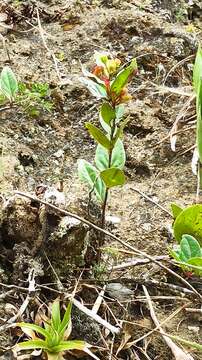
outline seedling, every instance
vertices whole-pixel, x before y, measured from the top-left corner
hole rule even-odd
[[[190,206],[184,209],[181,208],[175,204],[171,204],[174,220],[173,229],[175,238],[178,243],[177,249],[170,250],[170,253],[174,259],[178,262],[179,266],[185,271],[189,270],[197,275],[202,276],[202,218],[202,205],[199,204]]]
[[[78,350],[83,351],[87,353],[96,360],[100,360],[89,349],[91,345],[81,340],[66,340],[70,336],[71,330],[71,311],[72,305],[70,301],[68,305],[64,314],[63,318],[61,320],[60,306],[60,302],[56,299],[52,305],[51,315],[51,319],[44,320],[43,323],[44,327],[35,324],[27,323],[17,323],[16,325],[22,328],[23,332],[33,339],[27,341],[18,343],[15,348],[17,352],[23,350],[40,350],[46,353],[48,360],[64,360],[63,354],[67,351],[71,351]],[[40,334],[43,338],[43,339],[37,335],[35,334]]]
[[[172,257],[176,260],[178,265],[181,267],[184,272],[191,271],[191,272],[196,274],[197,275],[202,276],[202,249],[199,244],[199,243],[193,236],[185,234],[184,236],[183,234],[180,244],[173,249],[170,249],[170,253]]]
[[[40,115],[41,110],[45,110],[46,111],[51,112],[54,106],[53,102],[52,102],[50,97],[51,93],[49,86],[47,83],[29,83],[27,84],[23,83],[19,83],[19,91],[17,96],[16,97],[15,102],[23,108],[23,110],[27,112],[29,116],[36,117]]]
[[[8,100],[12,106],[13,103],[20,106],[29,116],[39,116],[41,109],[45,110],[49,112],[53,109],[54,105],[50,98],[51,92],[48,84],[44,83],[33,83],[27,84],[19,82],[18,83],[15,75],[11,69],[7,66],[5,66],[2,71],[0,77],[0,103],[4,104]]]
[[[137,69],[137,64],[135,58],[127,66],[120,68],[121,63],[119,59],[111,59],[108,55],[96,53],[95,56],[96,65],[91,73],[83,68],[83,76],[80,81],[87,87],[93,96],[103,100],[99,113],[99,119],[102,130],[89,122],[85,124],[91,136],[98,143],[94,160],[95,166],[85,160],[81,159],[78,162],[78,172],[81,180],[88,184],[90,192],[94,192],[98,200],[102,205],[102,216],[101,223],[103,228],[105,223],[105,214],[109,190],[113,187],[125,184],[125,177],[123,169],[125,164],[126,157],[122,139],[123,131],[127,121],[123,121],[124,108],[124,104],[132,98],[128,91],[126,86]]]

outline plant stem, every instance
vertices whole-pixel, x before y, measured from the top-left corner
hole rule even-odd
[[[202,165],[199,159],[198,166],[198,184],[197,188],[196,203],[201,203],[202,201],[201,202],[202,186]]]
[[[107,202],[108,198],[109,188],[106,188],[105,196],[102,209],[101,226],[103,229],[105,226],[105,217]],[[111,129],[110,140],[112,144],[112,142],[116,125],[115,123],[115,119],[114,118],[113,123]],[[108,168],[112,167],[111,166],[112,154],[114,146],[109,150],[109,155]],[[112,107],[115,109],[115,106]]]
[[[101,227],[104,228],[105,226],[105,218],[106,208],[107,204],[108,196],[109,189],[107,188],[106,188],[104,201],[103,203],[102,212],[101,223]]]

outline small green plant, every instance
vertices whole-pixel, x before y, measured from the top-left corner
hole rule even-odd
[[[20,326],[23,332],[33,339],[27,341],[18,343],[15,348],[17,352],[23,350],[42,350],[47,356],[48,360],[64,360],[63,355],[65,351],[69,351],[78,350],[83,351],[87,353],[96,360],[100,360],[88,349],[92,346],[84,341],[78,340],[66,340],[70,336],[71,330],[71,311],[72,305],[70,301],[68,305],[64,314],[63,318],[61,320],[60,303],[56,298],[52,305],[51,315],[51,319],[43,320],[44,327],[35,324],[27,323],[18,323],[15,325]],[[43,338],[43,339],[37,335],[35,334],[40,334]]]
[[[102,203],[102,218],[101,223],[104,228],[105,221],[105,214],[109,190],[110,188],[125,184],[125,177],[123,169],[125,164],[125,152],[122,140],[123,130],[127,121],[123,121],[124,107],[124,103],[131,99],[126,86],[130,80],[137,68],[136,60],[134,59],[127,66],[120,68],[121,63],[119,59],[111,59],[108,55],[96,53],[95,57],[96,65],[91,73],[83,68],[83,73],[84,77],[81,78],[82,83],[88,88],[92,95],[103,100],[99,113],[99,119],[102,130],[89,122],[85,124],[90,134],[98,144],[95,155],[95,166],[85,160],[81,159],[78,162],[78,171],[80,179],[88,184],[90,192],[94,192],[97,198]]]
[[[184,272],[189,271],[199,276],[202,276],[202,249],[199,244],[199,243],[194,237],[190,235],[184,234],[179,245],[173,249],[170,249],[170,253],[172,257],[176,260],[178,265],[181,267]]]
[[[191,271],[197,275],[202,276],[202,217],[202,205],[198,204],[190,206],[184,209],[183,209],[175,204],[171,205],[174,220],[173,227],[174,237],[178,243],[177,248],[169,251],[171,255],[178,263],[181,268],[185,271]]]
[[[26,84],[21,82],[18,84],[19,90],[15,100],[16,104],[20,105],[23,109],[25,111],[31,116],[36,117],[40,115],[41,110],[44,110],[50,112],[53,110],[54,106],[53,102],[51,100],[51,92],[48,84],[46,83],[28,83]]]
[[[26,84],[21,82],[18,83],[15,75],[11,69],[7,66],[5,66],[2,71],[0,77],[0,104],[5,104],[7,100],[12,104],[14,103],[19,106],[30,116],[39,116],[41,110],[45,110],[49,112],[53,109],[54,105],[51,99],[51,92],[48,84],[44,83],[30,83]]]

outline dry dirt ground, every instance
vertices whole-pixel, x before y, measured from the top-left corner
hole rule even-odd
[[[165,212],[143,198],[135,189],[144,193],[169,211],[172,201],[184,206],[194,202],[196,189],[196,179],[191,170],[192,147],[195,141],[194,128],[194,101],[189,102],[191,93],[192,64],[201,36],[201,21],[202,11],[200,1],[166,1],[162,0],[128,1],[59,0],[41,1],[0,1],[0,13],[4,15],[0,32],[3,40],[0,44],[0,68],[7,64],[14,70],[19,81],[29,83],[47,83],[50,87],[50,99],[55,107],[49,112],[41,108],[39,116],[31,117],[19,106],[9,109],[0,108],[0,142],[1,160],[0,189],[2,200],[0,253],[0,283],[20,285],[25,284],[30,268],[36,268],[38,285],[54,281],[50,264],[44,254],[40,253],[41,235],[44,229],[39,206],[19,197],[14,199],[14,191],[18,190],[34,194],[38,185],[56,187],[62,183],[69,208],[77,214],[86,215],[87,193],[77,176],[77,162],[78,158],[93,159],[95,145],[85,129],[84,122],[89,120],[97,124],[97,112],[99,105],[78,80],[81,75],[81,63],[91,69],[94,51],[109,51],[124,63],[136,56],[138,64],[138,73],[129,86],[134,99],[125,108],[130,120],[125,130],[124,138],[127,160],[126,167],[127,185],[111,192],[106,216],[116,217],[118,223],[108,226],[111,231],[127,242],[153,256],[166,255],[173,240],[169,230],[173,219]],[[153,335],[117,353],[122,337],[115,339],[111,356],[112,337],[102,332],[106,342],[100,342],[100,328],[91,321],[75,313],[74,336],[110,349],[99,353],[101,359],[175,359],[159,334]],[[160,322],[178,310],[178,314],[167,321],[164,327],[164,331],[201,343],[201,316],[184,312],[183,307],[201,307],[196,299],[189,300],[170,290],[148,285],[148,291],[153,296],[158,296],[154,301],[155,311]],[[145,266],[126,268],[118,272],[109,272],[109,266],[119,264],[134,257],[134,255],[116,251],[124,248],[107,238],[104,247],[101,264],[94,266],[83,274],[83,278],[95,278],[94,287],[100,279],[118,278],[123,283],[125,278],[132,279],[158,280],[175,284],[177,280],[152,263]],[[83,227],[71,232],[71,241],[63,237],[63,244],[57,242],[61,237],[58,215],[53,215],[49,225],[54,232],[54,237],[49,229],[47,250],[49,258],[61,281],[71,288],[75,283],[75,276],[81,274],[82,266],[90,267],[89,260],[82,259],[77,252],[73,270],[67,252],[77,246],[76,239],[85,237],[87,230]],[[132,341],[144,334],[153,326],[148,309],[141,286],[127,285],[136,292],[133,299],[124,299],[123,304],[109,302],[108,306],[112,309],[116,318],[136,323],[127,325],[124,332],[125,342]],[[0,300],[0,316],[2,323],[16,312],[26,295],[17,289]],[[13,359],[10,352],[3,353],[6,348],[15,344],[19,335],[16,331],[0,334],[0,359]],[[169,134],[173,124],[180,114],[179,131],[175,153],[171,150]],[[93,302],[96,294],[95,290],[80,286],[80,295],[86,303]],[[42,302],[52,301],[56,295],[50,291],[41,291],[38,296]],[[22,315],[23,320],[30,321],[30,313],[37,310],[36,302]],[[103,306],[99,313],[115,323],[107,307]],[[200,359],[201,355],[194,350],[190,350],[194,359]],[[9,290],[2,286],[1,295]],[[91,232],[91,238],[99,235]],[[70,241],[68,247],[64,240]],[[90,259],[94,256],[89,252]]]

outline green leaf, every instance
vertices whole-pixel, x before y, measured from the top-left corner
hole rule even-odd
[[[78,159],[78,172],[80,179],[88,184],[90,188],[91,191],[93,188],[99,201],[103,202],[105,197],[105,193],[106,189],[104,184],[101,178],[100,177],[98,172],[96,168],[88,162],[84,160],[80,159],[79,161]]]
[[[191,268],[193,272],[197,275],[202,276],[202,257],[196,257],[189,259],[187,262],[187,264],[192,265],[190,268]]]
[[[69,326],[69,324],[71,328],[71,316],[72,304],[70,301],[67,307],[61,323],[60,325],[59,332],[60,337],[63,336],[66,330]],[[68,334],[66,334],[66,336],[70,335],[70,333]]]
[[[120,126],[119,129],[118,127],[113,138],[111,142],[112,146],[112,148],[114,148],[116,144],[116,143],[121,136],[122,138],[123,132],[122,134],[122,130]]]
[[[111,121],[115,119],[116,115],[115,111],[111,105],[108,103],[106,102],[102,104],[100,112],[101,114],[102,119],[104,120],[106,124],[110,125]]]
[[[10,67],[6,66],[5,66],[2,71],[1,73],[0,80],[0,89],[4,96],[5,96],[10,100],[8,101],[12,101],[14,97],[18,90],[18,85],[17,80],[14,73],[13,72]]]
[[[125,106],[123,104],[119,104],[121,105],[116,106],[115,110],[116,114],[116,124],[118,124],[122,118],[124,114]]]
[[[57,331],[59,330],[61,322],[60,313],[60,303],[58,299],[57,299],[52,303],[51,314],[51,325],[54,330]]]
[[[96,83],[96,82],[90,79],[87,79],[83,77],[81,77],[80,80],[88,89],[91,93],[94,96],[100,99],[101,98],[108,98],[106,90],[104,85]]]
[[[40,326],[39,326],[35,324],[20,322],[22,323],[17,323],[16,325],[22,328],[25,328],[33,330],[42,335],[46,338],[49,338],[50,335],[48,331]]]
[[[101,115],[101,113],[99,113],[99,120],[102,127],[107,133],[110,138],[111,131],[111,127],[108,125],[107,124],[103,119]]]
[[[110,168],[105,170],[100,173],[100,175],[105,184],[107,188],[110,188],[115,186],[122,185],[125,183],[125,178],[124,173],[123,171],[119,169],[114,167],[115,168]]]
[[[176,251],[176,250],[169,248],[169,252],[170,256],[172,256],[176,261],[180,261],[181,259],[180,260],[179,250]]]
[[[200,246],[198,242],[193,236],[185,234],[185,235],[182,236],[182,239],[180,243],[180,247],[185,259],[187,260],[194,257],[198,257],[202,256],[202,254]]]
[[[109,150],[111,146],[110,140],[107,137],[101,130],[89,122],[85,124],[85,125],[91,135],[98,143],[104,147]]]
[[[173,213],[173,218],[176,219],[179,214],[184,210],[176,204],[174,203],[172,203],[171,205],[172,215]]]
[[[202,77],[202,51],[199,45],[198,49],[193,70],[193,84],[196,94],[197,96],[198,94],[200,85]]]
[[[196,134],[197,139],[196,140],[200,163],[202,163],[202,51],[200,47],[199,45],[195,61],[193,72],[193,84],[196,94],[196,102],[197,122],[197,129]]]
[[[202,163],[202,80],[200,80],[199,91],[197,95],[196,102],[197,121],[196,139],[197,148],[200,161],[201,165]],[[201,175],[200,176],[201,178]]]
[[[119,72],[114,81],[112,82],[111,87],[111,93],[115,93],[117,96],[120,95],[121,92],[124,87],[127,83],[129,79],[129,78],[132,74],[137,68],[137,64],[136,59],[133,59],[130,64],[130,65],[126,67],[126,68]]]
[[[84,341],[80,340],[71,340],[67,341],[61,341],[59,345],[55,346],[51,349],[54,352],[61,352],[67,350],[65,351],[72,350],[84,350],[86,343]]]
[[[170,335],[167,336],[174,340],[179,342],[189,347],[195,348],[196,349],[200,351],[201,353],[202,351],[202,344],[201,344],[194,342],[189,341],[179,337],[168,334]]]
[[[123,143],[120,139],[118,139],[112,151],[111,163],[111,167],[122,169],[123,169],[125,164],[126,158]],[[95,159],[95,163],[97,167],[100,171],[106,170],[109,166],[109,153],[105,148],[100,145],[98,145],[96,150]]]
[[[23,342],[18,343],[16,346],[17,351],[19,350],[23,350],[40,349],[47,349],[47,344],[44,340],[38,339],[34,340],[30,340]]]
[[[183,210],[177,217],[174,223],[173,227],[175,239],[180,243],[182,236],[182,235],[186,234],[191,235],[199,242],[200,246],[202,246],[202,205],[200,204],[196,204],[198,205],[193,205]]]

